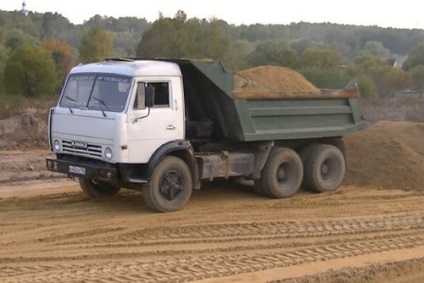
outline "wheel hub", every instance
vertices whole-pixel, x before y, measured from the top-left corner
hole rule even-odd
[[[329,161],[327,160],[328,161],[324,161],[321,166],[320,171],[321,172],[321,176],[325,179],[331,174],[331,165]]]
[[[160,189],[160,194],[166,199],[170,201],[176,199],[179,194],[183,189],[182,187],[181,174],[176,171],[168,171],[164,176],[161,182]]]
[[[290,169],[290,165],[286,163],[284,163],[280,165],[277,171],[277,176],[278,182],[282,182],[287,181],[288,177],[289,179]]]

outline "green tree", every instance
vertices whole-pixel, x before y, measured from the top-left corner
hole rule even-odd
[[[57,38],[63,41],[68,40],[68,36],[70,29],[71,25],[68,19],[57,13],[52,13],[48,12],[43,14],[41,30],[41,35],[42,39],[53,38]]]
[[[395,91],[404,90],[410,86],[411,80],[410,75],[405,71],[400,69],[392,68],[386,72],[383,78],[383,82],[385,93],[384,91],[383,96],[387,96],[386,97],[394,95]]]
[[[49,95],[53,93],[57,85],[56,71],[54,62],[49,53],[47,52],[40,46],[31,44],[24,44],[20,46],[12,53],[7,61],[4,73],[4,83],[5,89],[8,94],[13,94],[22,95],[28,97],[37,97],[43,95]]]
[[[411,79],[411,84],[412,88],[418,91],[424,91],[424,65],[418,65],[413,68],[409,70],[409,72]]]
[[[365,43],[363,50],[363,54],[371,55],[380,58],[386,58],[390,57],[390,50],[384,47],[382,43],[381,42],[373,41],[369,41]]]
[[[3,79],[4,71],[6,64],[8,58],[9,52],[5,47],[5,46],[0,43],[0,82],[2,81]],[[0,89],[0,94],[4,93],[4,84],[2,83],[0,83]]]
[[[131,56],[135,57],[136,55],[136,48],[138,43],[141,39],[141,35],[139,36],[133,34],[128,32],[123,32],[115,35],[113,44],[114,48],[114,56],[120,55],[121,56]]]
[[[113,38],[112,34],[103,27],[97,26],[98,27],[89,28],[84,31],[81,40],[79,48],[79,58],[82,63],[87,63],[99,61],[103,60],[103,59],[112,55],[113,42]]]
[[[6,29],[2,27],[0,27],[0,82],[2,81],[3,77],[4,70],[6,61],[7,61],[8,55],[8,50],[5,46],[4,44],[6,36]],[[4,87],[3,83],[0,83],[0,93],[1,95],[4,91]]]
[[[357,81],[358,85],[359,92],[362,98],[371,98],[373,99],[378,98],[378,93],[374,82],[370,77],[364,76],[360,76]]]
[[[334,68],[339,68],[342,62],[342,56],[338,51],[329,49],[315,48],[307,48],[300,56],[300,63],[301,67],[306,68],[310,68],[315,67],[323,69]]]
[[[247,63],[245,58],[254,50],[255,46],[254,44],[246,40],[239,40],[235,41],[230,41],[229,51],[230,55],[230,58],[225,61],[225,66],[234,71],[236,71],[246,69],[249,67],[248,63]]]
[[[288,46],[288,44],[284,42],[272,41],[268,41],[258,45],[253,52],[249,54],[247,58],[248,62],[251,66],[270,65],[282,66],[290,68],[296,68],[298,62],[298,58],[295,50]]]
[[[359,74],[365,74],[370,75],[375,78],[379,76],[380,73],[384,72],[384,69],[390,67],[385,61],[378,58],[374,56],[368,55],[362,55],[355,58],[348,67],[348,70],[351,75],[355,76]]]
[[[188,19],[184,11],[178,11],[173,19],[161,16],[143,36],[137,48],[137,56],[142,57],[156,57],[179,58],[205,58],[224,61],[225,66],[227,61],[232,66],[236,65],[241,66],[238,62],[239,57],[232,57],[230,53],[231,46],[228,38],[224,36],[224,27],[228,25],[223,21],[213,18],[208,20],[204,19],[200,20],[196,18]]]
[[[221,28],[225,23],[215,18],[211,18],[208,23],[206,23],[204,31],[200,35],[201,39],[200,41],[199,48],[203,56],[204,57],[214,59],[220,59],[224,61],[229,57],[229,41],[222,37]]]
[[[13,50],[17,48],[19,46],[24,43],[32,43],[37,44],[40,42],[39,39],[34,37],[27,33],[25,33],[21,30],[17,29],[12,29],[7,31],[5,38],[5,46],[9,49]]]
[[[253,42],[260,41],[268,41],[272,39],[284,40],[288,40],[289,34],[289,30],[286,26],[280,25],[269,25],[255,24],[253,25],[242,25],[237,27],[239,36],[239,39],[246,40]]]
[[[84,23],[84,27],[87,28],[96,28],[100,26],[101,26],[104,28],[106,28],[106,24],[107,24],[104,18],[98,14],[97,14],[93,16],[90,19]]]
[[[413,47],[403,65],[403,69],[407,71],[419,65],[424,65],[424,42],[420,43],[414,47]]]
[[[55,63],[56,69],[57,71],[58,81],[63,81],[65,77],[72,67],[73,63],[72,64],[72,59],[71,46],[60,40],[55,38],[49,38],[44,41],[43,44],[44,49],[48,51],[51,55]]]
[[[186,14],[182,11],[178,11],[174,18],[160,18],[152,24],[152,27],[143,36],[137,48],[137,56],[144,57],[161,57],[178,58],[189,57],[193,58],[203,56],[201,51],[201,39],[202,41],[200,23],[198,19],[193,19],[187,20]]]
[[[347,85],[349,79],[345,71],[341,69],[337,68],[331,68],[323,69],[316,67],[309,68],[303,69],[300,72],[304,77],[314,85],[319,88],[340,89]]]
[[[305,38],[300,38],[302,39],[297,39],[292,42],[291,41],[291,46],[295,51],[296,49],[297,54],[301,54],[306,50],[310,48],[314,48],[315,44],[311,39]]]
[[[8,12],[6,11],[0,11],[0,26],[4,27],[8,30],[15,29],[19,30],[28,35],[37,38],[39,37],[39,33],[37,25],[32,21],[31,17],[23,15],[21,12],[17,11]]]
[[[352,78],[357,78],[359,84],[359,78],[363,78],[361,80],[366,86],[367,84],[367,89],[371,92],[375,91],[381,95],[379,96],[383,96],[387,93],[387,88],[385,85],[385,77],[388,72],[394,68],[389,66],[386,61],[371,55],[362,55],[355,58],[348,67],[348,73]],[[368,81],[363,77],[366,77],[373,82],[373,86],[371,87]]]
[[[6,37],[7,32],[5,28],[1,27],[0,28],[0,45],[3,45]]]

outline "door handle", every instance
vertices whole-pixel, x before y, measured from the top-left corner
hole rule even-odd
[[[167,126],[166,129],[169,130],[174,130],[175,128],[175,126],[171,124]]]

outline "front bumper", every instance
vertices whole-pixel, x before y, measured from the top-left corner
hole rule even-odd
[[[70,177],[75,178],[92,179],[114,183],[118,183],[118,171],[116,167],[112,165],[77,161],[73,161],[58,159],[46,159],[46,166],[49,171],[67,174]]]

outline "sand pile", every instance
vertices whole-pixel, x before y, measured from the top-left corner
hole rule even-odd
[[[308,81],[299,73],[287,68],[275,66],[260,66],[257,67],[241,71],[234,75],[234,79],[233,94],[235,98],[243,99],[262,98],[291,97],[295,97],[320,94],[320,90],[318,89]]]
[[[419,190],[424,190],[424,123],[402,122],[394,122],[382,121],[363,130],[349,135],[345,137],[348,159],[348,170],[345,179],[345,184],[349,184],[361,186],[371,185],[377,187]]]

